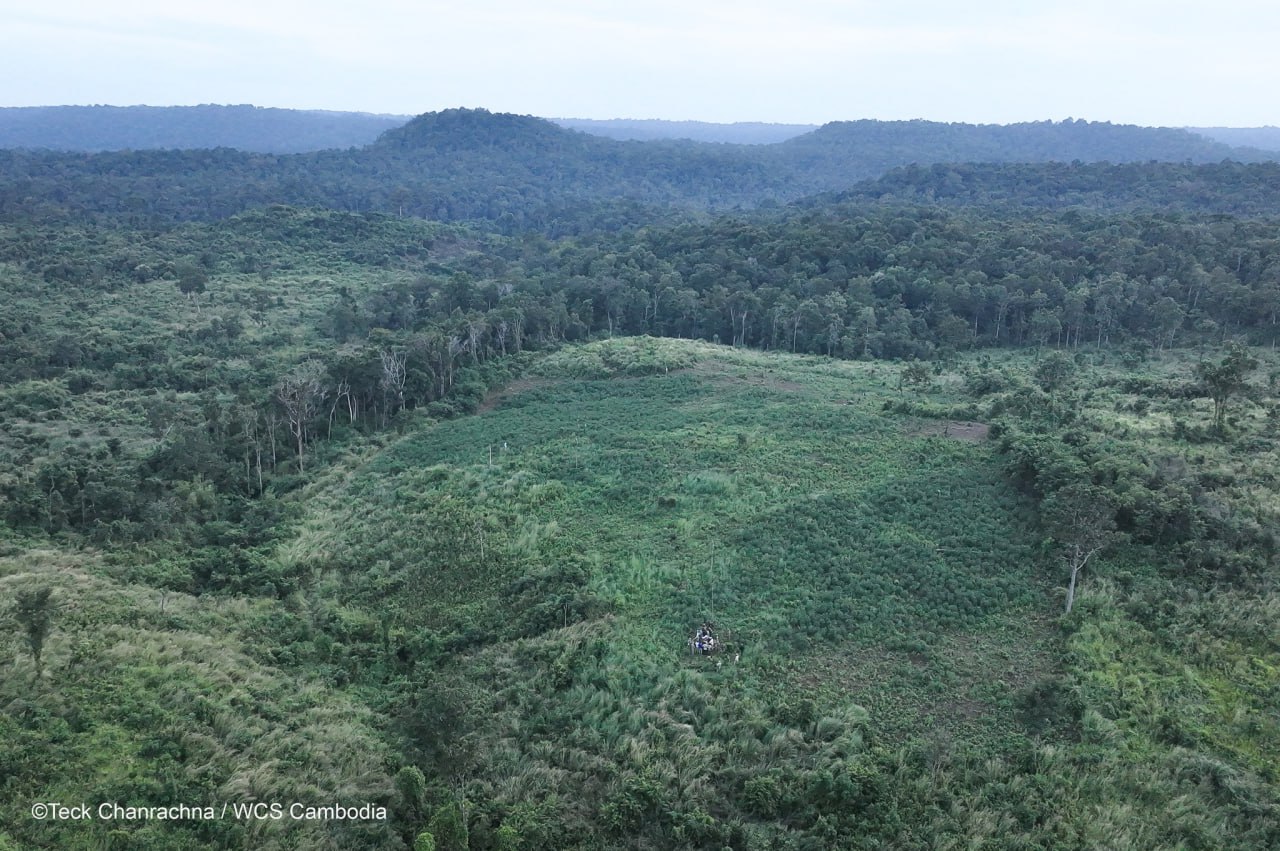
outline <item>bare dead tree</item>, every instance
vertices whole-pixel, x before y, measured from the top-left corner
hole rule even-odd
[[[448,340],[447,389],[452,389],[454,378],[454,367],[458,356],[466,351],[466,342],[462,337],[455,335],[451,335]]]
[[[300,365],[276,385],[275,396],[280,404],[291,433],[295,439],[300,473],[304,472],[304,456],[308,433],[308,425],[321,409],[326,393],[323,381],[323,367],[318,361],[309,361]]]
[[[509,328],[507,321],[503,319],[498,321],[494,327],[494,337],[499,346],[503,357],[507,354],[506,342]]]
[[[243,405],[238,410],[245,447],[246,482],[246,492],[253,495],[252,478],[252,467],[256,465],[257,493],[263,493],[263,472],[262,468],[263,452],[263,437],[259,412],[253,405]]]
[[[388,348],[379,350],[382,369],[382,376],[379,382],[385,395],[395,399],[395,408],[397,412],[403,410],[405,405],[404,389],[406,378],[406,369],[407,351]]]
[[[278,465],[277,448],[277,433],[281,422],[276,411],[273,409],[267,414],[267,426],[270,445],[272,470],[275,471]]]
[[[350,383],[345,379],[340,379],[336,385],[329,415],[327,437],[331,438],[333,423],[339,403],[346,399],[349,416],[349,423],[354,420],[354,412],[351,405]]]
[[[525,317],[523,311],[517,309],[512,312],[512,333],[514,349],[518,352],[522,351],[525,326]]]
[[[486,329],[486,324],[483,317],[478,315],[469,319],[466,324],[467,348],[471,355],[473,364],[478,363],[480,350],[480,341]]]

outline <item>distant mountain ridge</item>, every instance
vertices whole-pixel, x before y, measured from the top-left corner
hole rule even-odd
[[[406,125],[414,116],[342,111],[285,109],[244,105],[205,105],[189,106],[116,106],[100,105],[0,107],[0,147],[90,152],[123,150],[232,148],[259,153],[295,153],[366,146],[385,132]],[[825,125],[757,122],[724,123],[654,119],[611,119],[549,118],[549,122],[568,129],[620,141],[649,141],[672,140],[760,146],[782,143],[824,130],[818,137],[853,130],[865,135],[874,128],[897,133],[904,127],[925,126],[935,135],[945,128],[954,138],[958,128],[970,128],[971,144],[979,152],[985,147],[976,139],[986,134],[985,148],[999,153],[1000,145],[990,137],[1021,129],[1083,125],[1092,128],[1108,128],[1117,141],[1126,132],[1140,131],[1165,135],[1164,143],[1202,157],[1258,158],[1257,151],[1280,152],[1280,128],[1152,128],[1082,121],[1034,122],[1006,125],[980,125],[919,121],[839,121]],[[1206,146],[1183,137],[1183,133],[1217,144]],[[1241,155],[1232,145],[1255,149]],[[1126,144],[1142,143],[1133,137]]]
[[[1222,143],[1237,146],[1245,146],[1270,151],[1280,151],[1280,127],[1267,126],[1250,128],[1215,127],[1186,128],[1190,131]]]
[[[438,220],[497,222],[503,231],[595,226],[601,204],[640,204],[687,212],[746,208],[847,189],[899,167],[940,163],[1146,162],[1156,160],[1179,163],[1256,162],[1280,158],[1277,154],[1222,145],[1187,131],[1074,121],[1001,126],[879,121],[836,122],[785,142],[769,145],[712,144],[692,141],[620,141],[565,128],[541,118],[467,109],[452,109],[423,115],[384,131],[369,145],[296,154],[252,153],[224,148],[215,150],[123,151],[93,154],[0,150],[0,217],[60,216],[124,217],[153,224],[194,219],[215,219],[272,203],[416,216]]]
[[[834,122],[775,146],[777,153],[801,165],[804,174],[843,174],[867,180],[904,165],[941,163],[1136,162],[1158,161],[1169,162],[1215,163],[1224,161],[1259,162],[1277,159],[1277,153],[1247,148],[1235,148],[1182,129],[1152,128],[1068,119],[1060,122],[1049,121],[999,125],[981,125],[922,121],[872,121]],[[815,191],[823,191],[823,187],[808,185]]]
[[[92,152],[117,150],[230,148],[265,153],[296,153],[325,149],[356,147],[368,144],[382,132],[403,124],[409,117],[350,112],[267,108],[248,105],[150,106],[93,106],[0,107],[0,148],[24,148]]]

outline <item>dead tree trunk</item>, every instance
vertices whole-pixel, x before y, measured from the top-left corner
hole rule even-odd
[[[298,456],[299,474],[304,472],[304,459],[306,439],[309,423],[321,411],[326,392],[322,380],[323,368],[318,362],[306,362],[276,384],[275,395],[281,406],[291,433],[294,437]]]

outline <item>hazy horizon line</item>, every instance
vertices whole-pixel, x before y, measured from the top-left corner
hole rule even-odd
[[[835,118],[819,122],[781,121],[759,118],[718,121],[694,118],[615,116],[608,117],[539,115],[531,112],[512,112],[473,106],[455,106],[415,113],[393,113],[362,110],[288,106],[274,106],[249,103],[225,103],[203,102],[174,104],[138,103],[126,104],[104,103],[74,103],[23,105],[0,105],[0,109],[110,108],[115,109],[147,108],[152,109],[190,109],[202,107],[249,107],[254,109],[364,116],[408,120],[453,109],[482,110],[493,113],[534,117],[554,122],[568,121],[617,122],[623,121],[695,124],[729,127],[746,124],[785,127],[801,127],[818,128],[831,123],[862,121],[878,121],[886,123],[904,123],[919,121],[942,124],[967,124],[975,126],[1012,126],[1020,124],[1047,123],[1059,124],[1071,121],[1151,128],[1182,129],[1202,128],[1247,130],[1280,129],[1277,125],[1155,125],[1109,119],[1082,118],[1078,117],[1024,119],[1011,122],[951,121],[920,116],[911,119],[864,116],[852,118]]]

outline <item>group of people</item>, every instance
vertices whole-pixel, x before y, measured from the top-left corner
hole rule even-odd
[[[690,643],[692,652],[709,655],[720,649],[718,641],[714,634],[714,625],[709,621],[704,621],[702,625],[698,628],[694,637]]]

